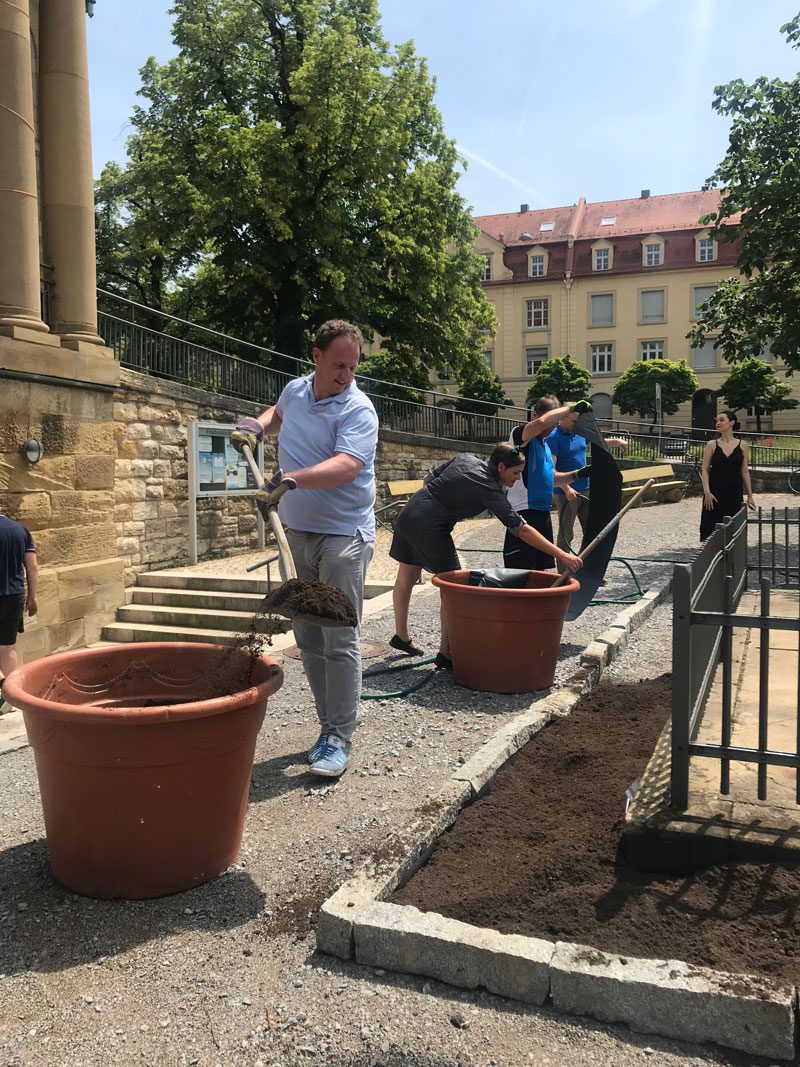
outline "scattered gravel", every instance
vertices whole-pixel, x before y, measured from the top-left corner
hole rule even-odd
[[[481,991],[457,991],[438,982],[366,969],[315,953],[313,925],[320,903],[442,786],[448,775],[533,697],[499,697],[459,689],[445,671],[408,699],[364,703],[364,719],[356,734],[351,770],[336,784],[309,777],[304,752],[316,733],[310,696],[300,663],[285,659],[286,685],[271,701],[256,755],[242,854],[234,867],[212,884],[155,901],[105,902],[76,897],[54,883],[49,874],[33,756],[29,748],[0,756],[0,1065],[190,1064],[258,1067],[335,1064],[357,1067],[516,1067],[523,1065],[721,1065],[753,1064],[753,1058],[697,1048],[505,1001]],[[699,500],[635,510],[624,522],[617,550],[660,557],[661,563],[634,565],[645,586],[670,574],[666,558],[687,557],[697,546]],[[631,640],[610,674],[621,679],[652,676],[669,669],[669,607],[663,607]],[[610,605],[592,608],[565,629],[558,679],[572,672],[581,649],[621,608]],[[427,650],[436,649],[438,598],[429,586],[412,599],[412,631]],[[501,532],[495,521],[472,524],[458,543],[499,544]],[[390,611],[367,619],[364,637],[386,640],[393,630]],[[620,564],[613,564],[604,592],[615,595],[631,584]],[[379,553],[375,564],[390,578],[394,567]],[[497,565],[500,557],[485,555],[470,560]]]

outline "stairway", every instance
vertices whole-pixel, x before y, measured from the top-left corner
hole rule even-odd
[[[253,618],[268,590],[267,578],[233,577],[186,573],[180,569],[139,573],[135,586],[128,590],[129,602],[116,610],[116,621],[103,627],[101,638],[104,642],[183,641],[234,644],[241,633],[247,633]],[[375,583],[365,586],[365,599],[373,598],[391,590],[391,584]],[[277,632],[286,632],[291,628],[288,620],[276,619]]]

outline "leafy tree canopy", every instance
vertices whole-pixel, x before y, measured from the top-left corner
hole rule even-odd
[[[454,188],[462,163],[433,102],[435,83],[410,42],[391,48],[381,35],[377,0],[173,0],[173,36],[179,54],[161,66],[151,58],[142,70],[141,105],[134,110],[127,168],[118,173],[106,172],[98,191],[98,216],[106,211],[99,266],[101,285],[112,281],[140,298],[151,291],[177,314],[292,355],[305,355],[312,326],[329,317],[345,317],[383,335],[382,347],[416,373],[420,368],[477,365],[482,358],[483,331],[494,331],[495,317],[479,283],[483,260],[474,252],[472,216]]]
[[[727,154],[706,184],[706,188],[721,185],[725,191],[719,210],[708,217],[719,240],[742,240],[738,265],[743,277],[726,279],[703,307],[703,316],[689,335],[693,345],[700,345],[708,333],[718,334],[718,346],[727,361],[734,362],[757,355],[767,347],[785,362],[789,374],[800,367],[800,317],[797,313],[800,297],[800,167],[797,150],[800,143],[800,74],[790,81],[760,77],[750,86],[739,78],[716,88],[713,110],[732,119]],[[800,47],[800,14],[781,29],[791,47]]]
[[[612,399],[624,414],[637,415],[643,420],[653,419],[656,408],[656,384],[661,384],[661,406],[663,415],[673,415],[682,403],[691,398],[698,385],[696,376],[684,361],[673,361],[662,359],[636,360],[619,378],[614,388]]]
[[[460,395],[455,404],[456,410],[480,415],[495,416],[499,406],[511,405],[512,401],[505,393],[500,380],[489,368],[482,359],[478,364],[471,364],[456,374],[456,384]]]
[[[729,407],[735,410],[754,407],[756,412],[757,430],[761,432],[761,416],[771,414],[776,411],[795,409],[799,402],[791,397],[791,388],[786,382],[782,382],[771,366],[763,360],[751,357],[735,364],[716,393],[724,398]]]
[[[564,357],[548,359],[542,363],[526,396],[526,402],[529,407],[542,395],[554,394],[564,404],[587,397],[591,390],[591,377],[587,369],[582,367],[567,353]]]

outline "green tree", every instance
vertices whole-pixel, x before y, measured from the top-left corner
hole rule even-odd
[[[656,402],[656,385],[661,384],[661,405],[664,416],[674,414],[682,403],[691,398],[698,385],[696,376],[684,361],[673,361],[662,359],[636,360],[619,378],[614,388],[612,399],[624,414],[637,415],[644,421],[655,420]]]
[[[582,367],[567,353],[564,357],[548,359],[541,364],[533,382],[526,395],[526,403],[529,407],[540,397],[547,394],[554,394],[563,404],[585,398],[589,395],[591,386],[591,376],[587,369]]]
[[[780,380],[772,367],[763,360],[751,357],[736,364],[729,372],[725,380],[717,391],[717,395],[724,397],[729,407],[735,410],[754,407],[757,421],[757,431],[761,433],[761,417],[780,410],[790,410],[798,407],[798,401],[791,397],[791,388],[787,383]]]
[[[491,371],[483,359],[462,369],[455,375],[459,396],[455,403],[455,409],[464,412],[487,416],[495,416],[499,406],[511,405],[512,401],[506,394],[498,376]]]
[[[800,74],[790,81],[760,77],[750,86],[739,78],[716,88],[712,107],[718,114],[732,118],[727,154],[708,181],[705,188],[721,185],[725,189],[719,210],[704,220],[714,223],[714,236],[723,241],[741,240],[741,249],[737,264],[742,275],[723,280],[703,309],[703,316],[689,335],[692,345],[700,345],[708,333],[718,334],[718,346],[726,360],[734,362],[757,355],[767,348],[784,361],[788,375],[800,367],[800,317],[797,313],[800,293],[800,164],[797,153],[800,142]],[[792,48],[800,46],[800,14],[781,28]]]
[[[410,41],[392,49],[382,36],[376,0],[174,0],[173,36],[179,55],[160,66],[151,58],[142,70],[142,106],[135,108],[129,153],[134,175],[151,174],[158,179],[157,205],[191,250],[180,273],[165,271],[174,291],[171,308],[183,316],[295,356],[305,356],[312,326],[328,317],[346,317],[382,334],[382,348],[398,357],[409,370],[479,364],[485,331],[495,330],[494,313],[480,286],[481,258],[474,252],[472,216],[454,187],[463,164],[433,102],[435,83]],[[129,199],[125,217],[130,226],[139,223],[143,208]]]

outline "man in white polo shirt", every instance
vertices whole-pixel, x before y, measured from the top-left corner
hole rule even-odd
[[[367,566],[372,557],[375,535],[375,484],[374,465],[379,421],[370,399],[357,388],[354,379],[364,340],[358,327],[340,320],[330,320],[318,328],[313,344],[314,374],[290,381],[275,404],[255,419],[245,418],[238,422],[231,441],[238,447],[247,442],[253,450],[264,434],[278,436],[278,460],[281,468],[269,484],[274,491],[280,485],[279,514],[286,528],[299,579],[317,580],[342,590],[353,601],[360,623]],[[361,692],[360,629],[348,627],[325,628],[305,623],[294,623],[293,629],[313,695],[320,724],[320,735],[307,754],[313,774],[337,778],[347,768]]]

